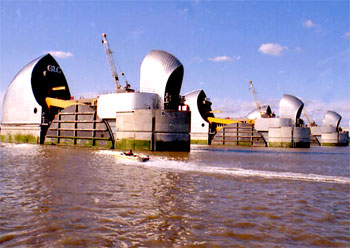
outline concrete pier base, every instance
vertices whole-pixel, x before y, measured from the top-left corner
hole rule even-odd
[[[1,132],[0,139],[2,142],[17,143],[40,143],[40,132],[41,128],[40,124],[32,124],[28,123],[16,124],[4,124],[4,122],[1,126]]]
[[[299,127],[294,127],[293,132],[293,147],[296,148],[309,148],[310,146],[310,130],[309,128]]]
[[[268,137],[268,143],[269,147],[275,147],[296,148],[306,148],[310,147],[310,131],[308,128],[296,127],[282,127],[278,128],[269,128]]]
[[[269,128],[268,135],[268,146],[271,147],[288,147],[288,148],[292,147],[292,127],[281,127],[279,128]]]
[[[349,144],[349,139],[348,132],[334,132],[332,133],[323,133],[321,136],[321,145],[324,146],[348,146]]]
[[[193,144],[208,145],[209,143],[209,136],[208,132],[202,132],[204,133],[196,132],[191,132],[191,144]]]
[[[126,150],[130,149],[135,150],[169,151],[190,151],[190,111],[173,111],[157,109],[144,109],[142,110],[138,110],[122,112],[117,112],[116,117],[115,149]]]

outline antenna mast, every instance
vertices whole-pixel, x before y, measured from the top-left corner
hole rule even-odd
[[[116,67],[113,59],[112,52],[110,48],[109,44],[106,37],[107,37],[106,33],[102,33],[102,43],[105,49],[106,54],[107,56],[111,71],[113,79],[115,83],[116,87],[116,89],[120,89],[121,86],[119,84],[119,78],[118,76]]]

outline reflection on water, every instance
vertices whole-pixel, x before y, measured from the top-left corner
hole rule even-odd
[[[241,148],[219,148],[196,145],[190,153],[150,153],[151,161],[144,163],[122,161],[115,158],[112,151],[102,151],[86,149],[49,146],[0,144],[0,244],[6,247],[28,246],[33,247],[189,247],[272,247],[276,245],[283,247],[350,247],[350,193],[349,148],[315,148],[299,150],[291,149]]]

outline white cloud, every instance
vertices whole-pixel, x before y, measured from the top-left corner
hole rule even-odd
[[[310,19],[307,20],[303,22],[303,27],[308,28],[312,28],[316,26]]]
[[[344,34],[344,38],[349,39],[350,39],[350,32],[345,32]]]
[[[73,55],[71,52],[57,51],[47,51],[44,53],[50,53],[52,56],[63,59],[70,57],[74,56]]]
[[[227,62],[236,61],[240,60],[240,56],[231,57],[225,56],[216,56],[218,57],[208,58],[209,61],[216,62]]]
[[[295,49],[296,52],[301,53],[302,52],[302,48],[298,46],[296,46]]]
[[[200,62],[199,63],[203,62],[203,59],[201,57],[195,56],[197,57],[193,57],[192,60],[196,62]]]
[[[288,47],[284,46],[279,45],[281,44],[273,43],[265,43],[261,45],[260,46],[258,50],[260,50],[258,51],[264,54],[276,56],[280,56],[282,55],[284,51],[288,50]]]
[[[208,60],[215,62],[219,62],[232,61],[232,58],[227,56],[219,56],[212,58],[208,58]]]

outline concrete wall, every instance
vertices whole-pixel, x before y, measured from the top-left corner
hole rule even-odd
[[[332,126],[328,126],[330,125],[326,126],[320,126],[312,127],[311,130],[311,134],[316,136],[320,136],[324,133],[331,133],[336,132],[336,127]]]
[[[157,94],[151,93],[128,92],[126,93],[117,93],[100,95],[98,99],[97,108],[97,113],[100,118],[105,119],[114,119],[116,112],[125,111],[131,111],[141,109],[159,109],[159,98]]]
[[[269,128],[288,127],[292,126],[292,120],[289,118],[260,118],[255,120],[254,128],[258,131],[268,131],[269,129]]]
[[[115,135],[116,145],[115,144],[116,149],[151,150],[177,150],[190,151],[190,112],[174,111],[168,111],[157,109],[159,110],[139,110],[124,112],[117,112],[116,117],[116,131]]]
[[[312,127],[311,132],[312,135],[317,137],[320,141],[322,146],[345,146],[349,145],[349,132],[339,132],[337,131],[337,127],[329,125],[325,125],[325,126]]]
[[[321,136],[321,145],[324,146],[336,146],[338,143],[338,137],[339,133],[337,132],[333,132],[335,133],[323,133]]]
[[[191,132],[191,144],[195,144],[208,145],[209,143],[209,136],[208,132]]]
[[[269,147],[283,147],[290,148],[294,147],[295,148],[310,147],[310,131],[308,128],[292,127],[281,127],[279,128],[271,128],[269,129],[268,138],[269,136],[268,141]]]
[[[349,141],[348,132],[335,132],[333,133],[323,133],[321,136],[321,145],[324,146],[347,146],[349,145]]]
[[[39,143],[40,141],[40,131],[41,129],[40,124],[1,124],[0,140],[3,142],[25,143]]]
[[[292,147],[292,127],[274,127],[269,129],[268,140],[269,140],[268,145],[270,147]]]
[[[306,148],[310,147],[310,129],[308,128],[298,127],[294,127],[293,132],[293,147],[298,148]]]
[[[339,145],[344,146],[348,146],[349,144],[349,132],[345,131],[347,132],[340,132],[339,135]]]

